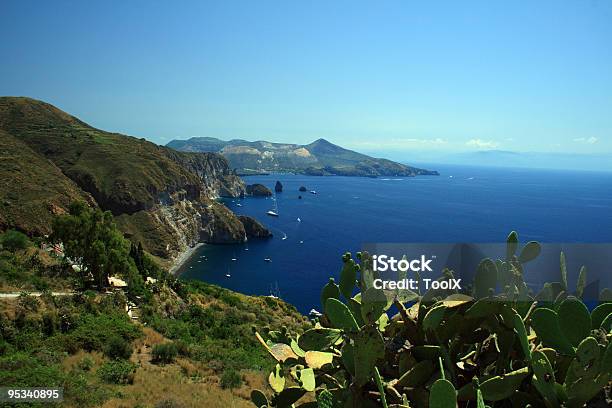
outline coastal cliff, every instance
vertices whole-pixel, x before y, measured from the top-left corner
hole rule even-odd
[[[198,243],[242,243],[246,238],[245,226],[229,209],[214,200],[219,197],[237,197],[245,195],[246,185],[231,169],[226,158],[219,154],[179,152],[138,138],[99,130],[47,103],[29,98],[1,97],[0,102],[0,136],[2,152],[6,158],[0,167],[0,202],[3,206],[0,217],[0,230],[14,228],[33,235],[49,234],[51,217],[66,211],[71,201],[79,200],[112,212],[119,227],[132,242],[141,242],[144,249],[159,258],[164,263],[173,262],[184,252]]]

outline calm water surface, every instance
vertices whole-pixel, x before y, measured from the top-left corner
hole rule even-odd
[[[294,175],[253,176],[245,178],[247,183],[262,183],[272,190],[277,179],[285,189],[277,195],[278,218],[266,215],[266,211],[274,208],[274,200],[265,198],[249,198],[224,201],[234,212],[253,216],[265,224],[275,236],[271,239],[226,246],[205,245],[180,269],[183,277],[201,279],[242,293],[260,295],[277,294],[306,314],[311,308],[319,308],[319,292],[330,276],[337,276],[341,263],[341,256],[345,251],[357,252],[365,242],[502,242],[510,230],[518,230],[521,241],[534,240],[545,242],[612,242],[612,173],[579,172],[429,165],[442,175],[410,178],[317,177]],[[318,194],[297,191],[302,185]]]

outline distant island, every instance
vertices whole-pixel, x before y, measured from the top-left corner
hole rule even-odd
[[[288,172],[301,174],[322,176],[329,175],[375,177],[382,176],[395,176],[410,177],[420,175],[438,175],[438,172],[409,166],[385,159],[373,157],[343,148],[324,139],[319,139],[307,145],[280,143],[273,143],[265,141],[249,141],[238,139],[227,141],[209,137],[196,137],[186,140],[173,140],[165,146],[184,152],[199,152],[220,153],[227,159],[231,167],[240,175],[266,174],[272,172]]]

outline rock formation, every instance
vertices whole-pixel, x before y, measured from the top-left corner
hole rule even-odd
[[[247,237],[252,238],[267,238],[272,236],[271,232],[259,222],[250,216],[241,215],[237,218],[243,223],[244,227]]]
[[[269,189],[265,186],[261,184],[253,184],[251,185],[247,185],[246,188],[246,193],[253,196],[272,196],[272,193],[270,189]]]

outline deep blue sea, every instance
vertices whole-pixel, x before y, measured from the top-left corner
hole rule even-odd
[[[266,212],[274,207],[274,200],[267,198],[248,198],[223,201],[236,213],[254,216],[268,227],[274,235],[273,239],[253,241],[238,245],[205,245],[179,270],[183,277],[199,279],[247,294],[266,295],[273,293],[296,306],[303,313],[318,307],[320,290],[330,276],[337,276],[341,265],[341,256],[345,251],[357,252],[367,242],[503,242],[511,230],[517,230],[521,241],[536,240],[543,242],[612,242],[612,173],[583,172],[431,165],[425,167],[438,170],[441,175],[404,178],[319,177],[283,174],[245,177],[247,183],[262,183],[272,190],[277,179],[285,189],[276,196],[279,217],[269,217]],[[302,185],[318,194],[297,191]]]

